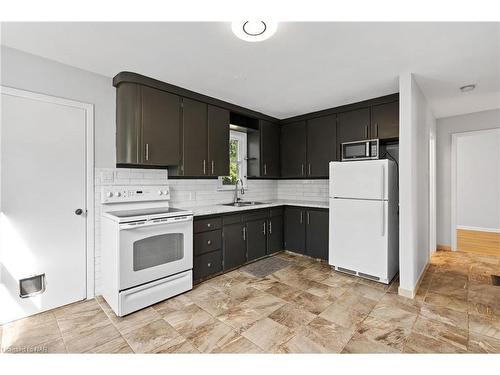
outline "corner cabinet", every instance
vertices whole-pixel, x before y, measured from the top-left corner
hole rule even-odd
[[[261,162],[261,177],[280,177],[280,125],[263,120],[260,120],[260,140]]]
[[[179,135],[180,131],[180,97],[160,90],[132,83],[121,83],[117,88],[117,127],[116,136],[117,164],[157,166],[167,166],[178,165],[180,161]]]
[[[281,126],[281,177],[286,178],[304,177],[306,170],[306,151],[306,142],[307,132],[306,121],[300,121]]]

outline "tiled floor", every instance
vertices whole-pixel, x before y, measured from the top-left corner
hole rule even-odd
[[[491,286],[490,273],[500,274],[500,259],[460,253],[440,252],[434,255],[415,300],[397,296],[397,280],[388,286],[352,277],[332,271],[328,265],[304,257],[283,253],[276,255],[291,261],[292,265],[265,278],[257,278],[239,270],[217,277],[199,285],[194,290],[123,318],[117,318],[102,297],[74,304],[5,325],[0,330],[3,351],[80,352],[109,353],[263,353],[357,353],[392,352],[459,353],[465,352],[484,353],[500,353],[500,286]]]

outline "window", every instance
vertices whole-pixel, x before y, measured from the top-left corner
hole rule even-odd
[[[225,176],[219,177],[219,189],[234,189],[235,182],[239,179],[243,180],[243,185],[246,186],[246,180],[247,166],[246,162],[247,152],[247,134],[239,131],[230,130],[229,149],[229,159],[230,163],[229,168],[230,172],[229,176]]]

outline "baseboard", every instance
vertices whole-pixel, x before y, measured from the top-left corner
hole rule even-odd
[[[438,244],[437,247],[437,251],[451,251],[451,246],[447,245]]]
[[[416,294],[425,275],[428,269],[430,263],[427,263],[420,275],[418,280],[415,286],[412,290],[405,289],[400,287],[398,287],[398,294],[404,297],[414,299]]]
[[[457,228],[456,232],[457,244],[457,250],[469,253],[492,256],[500,256],[500,233],[497,229],[485,228],[479,228],[483,230]]]

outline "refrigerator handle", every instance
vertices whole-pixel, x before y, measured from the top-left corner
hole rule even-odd
[[[382,166],[382,195],[381,199],[386,199],[385,194],[385,179],[386,181],[385,172],[385,168],[383,164]],[[388,196],[387,199],[389,198]]]
[[[385,206],[386,204],[383,200],[382,203],[382,232],[381,234],[383,238],[385,235]]]

